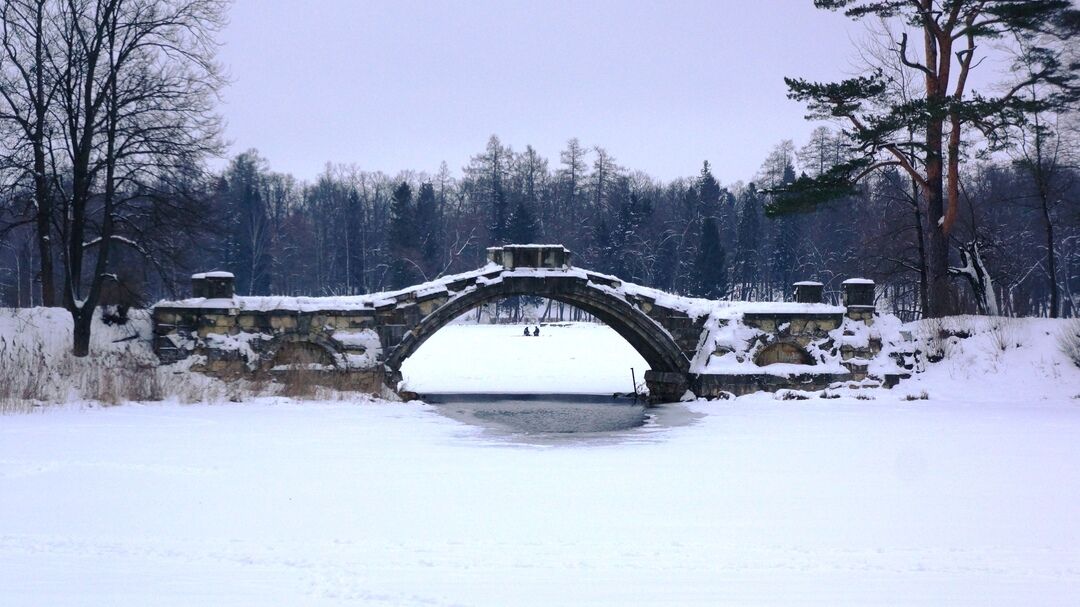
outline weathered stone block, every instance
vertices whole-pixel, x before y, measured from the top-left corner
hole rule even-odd
[[[869,326],[873,326],[874,314],[874,310],[867,310],[856,308],[848,308],[847,317],[855,321],[863,322]]]
[[[269,320],[270,328],[276,331],[284,331],[296,329],[298,325],[297,318],[290,315],[272,315]]]
[[[444,296],[430,299],[422,301],[418,304],[418,308],[423,316],[427,316],[440,307],[445,304],[448,298]]]
[[[166,324],[176,324],[178,319],[177,314],[171,311],[165,310],[155,310],[154,319],[155,323]]]

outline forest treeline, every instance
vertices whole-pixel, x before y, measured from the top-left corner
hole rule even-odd
[[[528,146],[518,153],[494,136],[457,176],[444,163],[436,174],[408,171],[392,176],[345,165],[330,165],[310,183],[276,171],[254,149],[235,156],[221,174],[209,177],[201,195],[175,199],[177,223],[163,220],[153,247],[119,249],[115,273],[140,304],[187,293],[189,273],[219,268],[235,273],[239,293],[326,295],[361,294],[398,288],[484,265],[486,247],[508,243],[548,242],[564,244],[575,253],[575,264],[675,293],[722,299],[785,299],[796,280],[820,280],[835,299],[843,279],[862,275],[878,281],[882,307],[909,319],[921,316],[926,229],[909,180],[895,170],[883,170],[850,196],[833,201],[817,212],[766,217],[767,190],[822,172],[846,151],[839,133],[821,126],[799,147],[789,140],[778,143],[754,176],[724,186],[706,161],[695,176],[665,182],[620,166],[609,151],[571,139],[554,163]],[[1059,261],[1056,273],[1066,315],[1074,314],[1080,283],[1080,173],[1072,167],[1061,169],[1052,182],[1057,204],[1042,208],[1037,181],[1021,162],[1003,159],[972,164],[964,179],[964,204],[955,241],[955,265],[966,243],[977,242],[1005,314],[1047,315],[1050,298],[1046,234],[1052,226]],[[35,304],[36,263],[30,226],[11,232],[5,241],[3,296],[7,305]],[[963,274],[956,275],[966,311],[977,312],[977,300]]]

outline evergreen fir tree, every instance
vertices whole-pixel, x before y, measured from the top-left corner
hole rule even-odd
[[[490,237],[493,244],[508,244],[508,236],[510,215],[509,210],[509,205],[504,191],[500,186],[494,193],[492,219],[489,229]]]
[[[754,297],[757,285],[762,282],[761,251],[764,235],[763,230],[764,208],[754,183],[750,183],[740,195],[738,214],[738,223],[736,231],[732,279],[739,299],[750,299]]]
[[[776,227],[772,249],[772,258],[771,262],[773,282],[771,286],[776,292],[785,293],[795,279],[800,248],[799,244],[801,235],[797,221],[797,216],[785,215],[774,218]],[[788,185],[795,181],[794,167],[790,163],[783,167],[782,180],[782,185]]]
[[[390,211],[391,215],[390,220],[391,274],[391,287],[400,288],[414,283],[417,276],[413,259],[417,250],[418,238],[416,230],[416,220],[413,202],[412,189],[407,182],[403,182],[397,186],[393,192]]]
[[[520,244],[527,244],[531,243],[536,239],[538,228],[537,222],[535,217],[523,200],[519,200],[510,218],[507,230],[507,237],[511,243]]]
[[[705,161],[697,183],[697,192],[700,203],[699,211],[702,216],[716,216],[718,212],[718,208],[721,200],[722,188],[711,172],[709,161]]]
[[[437,199],[433,185],[429,182],[424,182],[418,191],[415,214],[415,226],[418,243],[419,263],[425,274],[425,279],[432,279],[437,269],[440,250],[438,227],[438,218]]]
[[[593,252],[593,262],[599,272],[608,273],[614,273],[614,269],[615,249],[613,244],[612,235],[605,218],[601,218],[594,229],[591,248]]]
[[[694,295],[711,299],[717,299],[724,296],[727,292],[727,270],[725,264],[725,252],[720,241],[719,231],[715,219],[711,216],[705,218],[702,224],[702,231],[700,244],[694,263],[693,281],[695,289]]]

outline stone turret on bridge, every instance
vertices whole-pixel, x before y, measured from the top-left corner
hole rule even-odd
[[[847,308],[822,304],[819,283],[798,283],[797,303],[716,302],[673,295],[571,265],[571,252],[561,245],[508,245],[489,249],[486,267],[396,291],[349,297],[240,297],[233,294],[231,274],[211,273],[193,275],[194,298],[154,306],[155,349],[164,364],[196,356],[194,368],[214,375],[286,375],[298,368],[322,370],[338,379],[333,383],[371,391],[399,388],[401,364],[430,337],[457,317],[491,301],[522,295],[548,298],[580,308],[611,327],[639,352],[651,367],[644,377],[654,401],[676,400],[689,390],[702,397],[791,387],[820,388],[843,381],[861,381],[869,378],[868,364],[881,350],[881,341],[868,334],[874,317],[872,281],[849,281]]]
[[[501,265],[506,269],[529,268],[570,269],[571,252],[562,245],[544,245],[530,244],[528,245],[508,245],[497,247],[491,247],[487,249],[487,257],[490,263]]]

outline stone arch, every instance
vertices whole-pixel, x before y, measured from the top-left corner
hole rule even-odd
[[[585,278],[576,276],[525,276],[504,276],[488,284],[477,284],[474,289],[454,297],[422,319],[406,333],[398,344],[389,349],[385,364],[389,372],[397,375],[403,362],[417,350],[429,337],[456,318],[490,301],[520,295],[544,297],[575,306],[593,315],[618,333],[637,351],[656,372],[688,372],[689,360],[666,330],[635,306],[608,290],[590,284]]]
[[[341,353],[334,343],[322,336],[303,333],[287,333],[275,337],[264,351],[262,370],[269,371],[280,363],[301,362],[292,359],[295,355],[302,358],[306,355],[312,359],[310,362],[332,365],[335,369],[343,369],[341,362]]]
[[[758,366],[765,366],[773,364],[792,364],[811,365],[815,364],[813,357],[801,346],[797,342],[784,340],[771,343],[756,354],[753,362]]]

